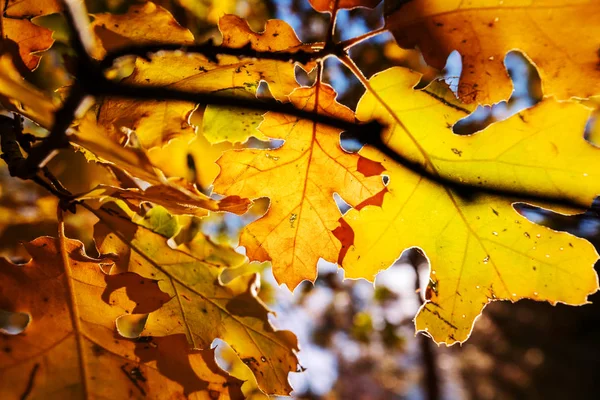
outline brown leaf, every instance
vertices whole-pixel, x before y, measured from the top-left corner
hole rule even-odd
[[[110,267],[112,259],[94,259],[86,256],[81,243],[61,235],[59,239],[42,237],[24,245],[33,258],[25,265],[16,265],[4,259],[0,260],[0,311],[20,325],[8,330],[2,319],[4,329],[0,335],[0,397],[4,399],[23,398],[47,398],[50,394],[55,398],[113,398],[156,399],[168,397],[178,398],[193,393],[201,393],[210,398],[218,394],[224,398],[241,398],[241,382],[222,371],[215,364],[213,350],[188,352],[184,334],[136,342],[116,336],[114,319],[130,310],[132,303],[124,290],[113,291],[107,298],[108,304],[100,300],[106,285],[100,266]],[[113,288],[127,286],[131,295],[131,281],[135,274],[111,277]],[[162,295],[155,281],[146,280],[145,298]]]
[[[297,339],[290,331],[276,331],[271,325],[268,318],[270,312],[256,296],[257,289],[254,275],[244,279],[236,279],[227,285],[221,285],[219,277],[224,268],[221,263],[227,257],[220,257],[217,264],[205,260],[207,248],[200,246],[200,254],[194,254],[194,245],[178,251],[168,246],[167,239],[148,228],[133,223],[128,215],[111,204],[94,212],[100,221],[95,228],[95,239],[101,253],[114,253],[119,257],[112,272],[133,272],[146,278],[158,280],[161,290],[174,298],[162,307],[148,315],[141,336],[163,336],[184,333],[193,348],[208,349],[215,338],[219,338],[228,343],[253,372],[261,389],[269,394],[289,394],[291,388],[288,382],[288,374],[297,369]],[[128,329],[139,321],[139,316],[124,316],[117,322]]]

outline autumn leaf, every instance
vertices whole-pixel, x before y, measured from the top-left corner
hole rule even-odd
[[[382,1],[380,0],[338,0],[338,9],[352,9],[357,7],[374,8]],[[312,7],[316,10],[320,12],[331,12],[336,3],[336,0],[309,0]]]
[[[38,53],[49,49],[53,45],[52,33],[49,29],[36,25],[32,20],[33,18],[58,12],[61,10],[59,2],[55,0],[7,0],[4,4],[3,11],[0,17],[2,37],[2,42],[1,46],[3,50],[8,52],[15,57],[19,57],[27,69],[34,70],[38,66],[40,59],[40,55]]]
[[[109,13],[94,14],[94,19],[90,26],[94,33],[97,44],[95,58],[102,59],[106,53],[134,45],[167,43],[194,44],[194,37],[189,30],[179,25],[173,16],[165,9],[150,2],[131,6],[125,14],[118,15]]]
[[[172,185],[164,184],[151,186],[143,190],[134,188],[126,189],[111,186],[101,185],[88,192],[77,197],[82,200],[108,197],[123,200],[131,207],[139,208],[142,204],[147,202],[162,206],[171,213],[178,215],[191,215],[199,217],[208,215],[209,211],[218,212],[228,212],[236,214],[244,214],[248,209],[251,204],[250,200],[240,198],[239,196],[231,196],[218,200],[213,199],[196,190],[193,186],[185,185],[178,185],[175,181]]]
[[[113,127],[104,127],[98,124],[92,112],[88,112],[78,123],[76,130],[69,135],[68,141],[92,153],[85,153],[89,161],[111,164],[133,176],[152,184],[160,184],[163,182],[161,171],[154,167],[147,154],[143,149],[132,147],[125,147],[116,141],[117,135]]]
[[[34,121],[43,127],[48,129],[54,124],[54,113],[57,109],[56,105],[50,97],[24,79],[14,66],[11,56],[7,54],[0,55],[0,103],[9,110],[18,112]]]
[[[263,118],[264,112],[236,107],[214,106],[208,104],[202,116],[202,135],[212,144],[216,144],[224,142],[237,143],[244,143],[251,137],[264,141],[269,140],[257,129]],[[244,91],[238,91],[238,96],[249,98],[254,97],[254,94]]]
[[[381,166],[355,154],[348,154],[341,148],[339,130],[312,122],[270,112],[258,129],[268,138],[285,140],[284,145],[276,149],[245,149],[228,151],[217,161],[222,170],[214,185],[215,192],[226,195],[234,194],[252,199],[268,197],[271,202],[268,212],[261,218],[244,229],[239,244],[246,247],[247,254],[252,260],[265,261],[272,260],[274,275],[278,282],[286,283],[291,290],[304,280],[314,281],[316,277],[316,264],[320,257],[332,261],[337,259],[341,244],[332,233],[338,226],[339,213],[332,194],[337,193],[349,204],[356,205],[380,191],[383,187],[379,174],[382,170]],[[312,110],[348,120],[353,120],[353,112],[336,102],[334,89],[322,83],[315,87],[297,89],[290,97],[291,103],[302,109]]]
[[[148,315],[142,336],[161,336],[177,334],[185,334],[193,348],[208,349],[215,338],[219,338],[227,342],[253,371],[262,390],[271,394],[289,394],[291,388],[287,380],[288,373],[296,370],[297,360],[295,355],[297,340],[290,331],[275,331],[268,320],[269,310],[255,297],[254,281],[224,285],[219,284],[219,276],[224,267],[218,264],[211,264],[191,252],[173,249],[167,245],[167,239],[147,228],[133,223],[129,217],[117,209],[104,207],[94,212],[101,220],[95,228],[95,239],[101,253],[116,253],[119,257],[111,273],[130,271],[149,279],[158,279],[161,290],[174,298],[160,309]],[[119,322],[128,326],[131,322],[130,318],[124,318]]]
[[[465,101],[489,104],[510,98],[513,89],[504,65],[504,58],[509,51],[520,50],[538,67],[543,84],[543,93],[562,99],[573,97],[587,97],[600,93],[600,71],[598,67],[598,37],[600,33],[600,3],[594,0],[580,1],[521,1],[497,3],[478,0],[466,3],[455,1],[435,1],[416,0],[400,3],[397,7],[387,10],[386,25],[401,46],[407,48],[419,47],[428,63],[439,69],[443,68],[450,53],[456,49],[462,57],[462,71],[458,91],[460,98]],[[573,20],[586,29],[573,29]]]
[[[162,171],[166,176],[173,177],[180,177],[186,179],[189,183],[194,183],[205,190],[211,186],[219,171],[216,161],[224,151],[233,148],[232,144],[228,142],[223,142],[213,145],[201,134],[192,134],[176,138],[172,140],[163,147],[157,147],[153,148],[148,151],[148,156],[152,163]]]
[[[386,159],[371,149],[364,149],[364,156],[381,160],[390,178],[381,207],[367,206],[359,210],[351,210],[343,217],[353,234],[344,238],[348,248],[342,255],[342,264],[348,278],[362,277],[373,280],[377,272],[390,266],[405,248],[418,247],[424,251],[430,262],[431,270],[427,299],[416,318],[417,329],[427,331],[437,343],[464,342],[470,334],[473,322],[489,301],[527,298],[572,304],[586,304],[588,295],[598,290],[598,280],[593,266],[599,256],[590,243],[566,233],[556,232],[528,221],[512,208],[519,199],[475,192],[468,195],[432,181]],[[357,117],[361,120],[380,118],[391,126],[383,138],[392,149],[412,161],[420,162],[437,175],[476,185],[480,182],[488,187],[532,194],[546,193],[588,206],[600,190],[597,168],[599,150],[583,139],[583,130],[590,111],[577,103],[559,102],[549,97],[535,106],[470,136],[453,135],[452,126],[469,112],[448,98],[450,91],[441,92],[439,84],[420,90],[413,89],[419,80],[419,74],[400,68],[393,68],[376,75],[369,82],[369,89],[358,104]]]
[[[216,63],[199,54],[181,54],[174,51],[152,55],[147,59],[136,59],[134,72],[122,81],[128,84],[166,87],[193,92],[214,92],[226,90],[246,91],[255,94],[260,82],[266,80],[274,97],[280,100],[286,100],[289,93],[298,86],[295,79],[294,64],[272,60],[239,59],[238,57],[222,55]],[[118,128],[123,126],[135,130],[142,146],[148,148],[163,145],[172,139],[194,133],[195,129],[189,122],[190,115],[195,108],[195,104],[179,101],[129,100],[108,99],[102,104],[99,114],[99,122],[103,125],[112,125]],[[301,48],[301,43],[295,35],[291,27],[282,21],[274,20],[268,21],[263,33],[254,33],[243,19],[232,15],[226,15],[219,21],[219,28],[223,36],[223,46],[238,48],[249,44],[253,50],[283,51]],[[155,26],[161,26],[161,21],[157,21]]]
[[[127,312],[126,307],[140,307],[140,303],[134,303],[129,297],[135,290],[123,276],[106,276],[100,269],[111,267],[112,259],[92,259],[85,254],[82,243],[65,238],[62,232],[58,238],[42,237],[24,245],[33,258],[25,265],[16,265],[4,259],[0,260],[0,309],[18,324],[7,331],[5,325],[0,338],[0,363],[1,367],[0,394],[3,399],[24,398],[109,398],[148,398],[181,397],[192,394],[202,398],[241,398],[241,382],[222,371],[215,363],[213,350],[189,350],[184,334],[138,341],[127,340],[116,335],[114,321],[120,315]],[[149,296],[161,294],[155,281],[139,277],[135,279],[136,284],[144,284],[144,293]],[[107,299],[107,303],[100,300],[104,295]],[[135,299],[144,304],[145,299]]]

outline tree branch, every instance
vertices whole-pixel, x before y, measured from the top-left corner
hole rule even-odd
[[[223,95],[215,93],[195,93],[162,87],[142,86],[134,86],[108,80],[104,75],[103,68],[111,64],[114,59],[128,54],[143,56],[149,52],[171,49],[184,49],[178,45],[142,46],[119,50],[98,63],[89,56],[86,35],[89,34],[87,14],[80,12],[83,6],[77,0],[65,0],[65,16],[72,32],[71,43],[78,56],[78,64],[76,74],[76,84],[62,107],[56,114],[55,123],[48,137],[39,144],[31,148],[31,152],[25,163],[13,162],[14,175],[25,179],[33,177],[53,152],[57,149],[68,146],[67,130],[75,118],[75,112],[86,95],[111,96],[147,100],[180,100],[195,103],[227,106],[282,113],[335,127],[350,133],[364,145],[369,145],[377,149],[392,160],[412,171],[434,182],[447,187],[463,198],[474,198],[484,193],[517,198],[523,200],[552,201],[559,204],[588,208],[589,204],[580,204],[569,198],[556,195],[525,194],[509,188],[497,188],[480,186],[474,183],[462,182],[441,175],[420,164],[407,159],[389,147],[382,139],[382,133],[385,126],[376,120],[363,124],[297,108],[289,103],[281,103],[275,100],[250,99]],[[233,54],[241,56],[255,56],[280,60],[304,62],[320,59],[333,54],[343,61],[350,59],[342,48],[373,36],[384,30],[376,30],[366,35],[342,43],[325,44],[322,49],[312,53],[301,50],[297,52],[256,52],[247,46],[239,49],[228,49],[208,43],[203,45],[184,47],[186,51],[195,50],[208,54]],[[85,17],[85,22],[77,21]]]
[[[330,48],[326,49],[324,43],[315,43],[311,44],[311,51],[308,51],[303,48],[299,48],[295,51],[260,51],[253,49],[250,43],[240,48],[233,48],[215,45],[212,40],[205,43],[192,45],[180,44],[156,44],[132,46],[125,47],[109,52],[100,63],[100,68],[105,69],[111,67],[116,59],[127,56],[137,56],[145,59],[149,59],[149,54],[164,51],[180,51],[191,54],[201,54],[207,57],[211,61],[217,63],[219,55],[226,55],[249,58],[264,59],[286,62],[296,62],[304,65],[309,63],[329,56],[335,54],[334,50]]]

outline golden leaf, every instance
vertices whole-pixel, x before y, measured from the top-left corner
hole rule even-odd
[[[600,93],[600,71],[598,67],[598,38],[600,34],[600,3],[595,0],[571,1],[560,0],[510,1],[502,2],[477,0],[466,3],[457,0],[449,1],[414,0],[403,4],[386,16],[386,26],[394,35],[399,44],[406,48],[419,47],[428,63],[439,69],[443,68],[450,53],[456,49],[462,55],[462,72],[458,90],[460,98],[466,102],[493,103],[510,98],[513,88],[503,63],[507,52],[517,49],[522,51],[538,67],[543,84],[543,93],[562,99],[573,97],[586,97]],[[586,29],[573,29],[573,20]]]
[[[297,362],[296,356],[297,340],[290,331],[275,331],[268,320],[269,309],[256,297],[255,281],[247,281],[243,284],[234,281],[229,285],[221,285],[218,277],[225,267],[207,262],[201,257],[206,254],[203,250],[200,258],[192,252],[173,249],[167,245],[167,239],[147,228],[134,224],[128,216],[114,208],[104,207],[94,213],[102,220],[95,227],[95,239],[101,253],[113,253],[119,256],[112,273],[130,271],[150,279],[158,279],[161,290],[173,298],[157,311],[148,314],[142,336],[161,336],[184,333],[194,348],[208,349],[215,338],[219,338],[227,342],[253,371],[262,390],[270,394],[289,394],[291,388],[287,380],[288,373],[296,370]],[[132,325],[131,317],[124,316],[116,324]]]
[[[126,47],[136,45],[167,43],[194,44],[194,38],[191,32],[178,24],[174,17],[165,9],[150,2],[145,3],[131,6],[125,14],[116,15],[110,13],[94,14],[94,20],[90,26],[94,33],[97,44],[96,48],[97,52],[94,56],[99,59],[103,58],[106,53]]]
[[[229,196],[219,200],[213,199],[196,190],[193,186],[185,185],[177,186],[177,182],[167,181],[173,185],[162,184],[150,186],[144,190],[132,188],[127,189],[111,186],[101,185],[82,195],[77,198],[81,200],[110,197],[116,199],[124,200],[131,207],[139,208],[142,203],[148,202],[162,206],[172,213],[178,215],[191,215],[199,217],[208,215],[209,211],[218,212],[228,212],[236,214],[243,214],[247,211],[251,204],[249,200],[240,198],[239,196]]]
[[[294,65],[287,62],[268,60],[242,59],[237,57],[221,55],[217,64],[200,54],[183,54],[174,52],[151,55],[148,60],[136,59],[134,72],[123,81],[128,84],[166,87],[191,92],[214,92],[230,89],[255,93],[261,81],[266,81],[274,97],[280,100],[286,100],[289,93],[299,85],[295,80]],[[122,126],[135,130],[142,146],[148,148],[162,145],[174,138],[186,136],[195,132],[189,121],[190,116],[195,107],[192,103],[176,101],[140,100],[121,100],[109,99],[102,104],[99,114],[100,124],[107,125]],[[223,44],[229,47],[242,47],[248,43],[254,50],[293,50],[301,45],[290,26],[281,21],[273,20],[268,21],[264,32],[258,33],[251,31],[246,22],[238,17],[228,15],[221,18],[219,25],[223,38]]]
[[[389,267],[405,248],[418,247],[424,251],[431,264],[430,286],[427,299],[416,319],[417,329],[427,331],[436,341],[449,344],[465,341],[470,334],[473,322],[487,304],[494,300],[517,300],[527,298],[572,304],[586,304],[588,295],[598,290],[598,280],[593,267],[598,255],[591,244],[584,240],[534,224],[515,212],[512,205],[520,199],[472,192],[470,196],[434,182],[386,159],[371,149],[364,149],[365,156],[382,160],[390,179],[381,207],[367,206],[359,210],[351,210],[343,217],[353,233],[345,236],[347,251],[341,255],[347,277],[373,280],[378,271]],[[390,125],[384,139],[392,149],[410,160],[421,162],[435,174],[471,183],[483,182],[487,187],[518,190],[526,194],[548,194],[589,205],[600,189],[597,168],[599,150],[585,141],[582,134],[589,111],[579,104],[545,99],[537,105],[473,135],[459,136],[452,133],[452,125],[467,112],[445,99],[438,89],[436,96],[428,89],[413,91],[420,75],[401,68],[393,68],[374,76],[369,82],[369,90],[358,104],[357,117],[363,121],[378,117]]]
[[[100,126],[96,121],[93,113],[89,112],[80,120],[75,131],[68,136],[70,142],[87,150],[94,154],[86,153],[88,160],[103,163],[111,164],[133,176],[152,184],[160,184],[164,181],[161,178],[162,173],[153,166],[146,153],[143,149],[135,148],[130,146],[124,147],[116,141],[116,134],[113,128]]]
[[[17,70],[14,65],[10,55],[4,53],[0,58],[0,100],[4,106],[9,110],[17,112],[31,119],[46,129],[50,129],[54,122],[54,113],[57,108],[52,99],[43,92],[25,80]]]
[[[231,143],[227,142],[211,145],[203,135],[190,134],[185,136],[175,138],[162,147],[156,147],[149,150],[148,155],[153,164],[162,170],[168,177],[180,177],[186,179],[188,182],[195,183],[204,189],[208,188],[213,182],[219,172],[219,168],[216,161],[224,151],[232,148]]]
[[[215,362],[213,350],[190,350],[183,334],[134,342],[116,335],[114,321],[120,315],[136,308],[152,306],[146,298],[160,298],[157,282],[131,274],[107,276],[99,268],[112,265],[111,259],[94,259],[85,255],[82,243],[65,238],[63,232],[58,238],[42,237],[24,245],[33,258],[25,265],[15,265],[4,259],[0,260],[0,313],[9,320],[8,326],[3,322],[0,337],[0,395],[3,399],[30,398],[147,398],[154,399],[192,395],[197,399],[222,398],[241,398],[241,382],[219,369]]]
[[[15,57],[19,56],[26,68],[33,70],[38,66],[40,58],[38,53],[49,49],[53,45],[52,31],[46,28],[37,25],[32,22],[33,18],[61,11],[60,3],[55,0],[9,0],[4,3],[3,11],[0,16],[2,39],[2,49],[8,52]]]
[[[273,274],[279,283],[286,283],[291,290],[305,279],[313,281],[316,277],[316,265],[319,257],[335,262],[342,245],[332,232],[337,228],[340,214],[332,194],[337,193],[349,204],[356,205],[380,191],[383,187],[381,177],[377,176],[382,170],[381,166],[358,155],[346,153],[340,146],[340,130],[308,121],[270,112],[265,115],[265,119],[258,129],[269,138],[286,140],[284,145],[276,149],[248,149],[227,151],[218,161],[222,171],[214,183],[215,192],[226,195],[237,195],[253,199],[268,197],[271,201],[269,210],[263,217],[248,226],[242,233],[240,244],[246,247],[247,255],[254,260],[264,261],[273,260]],[[315,87],[297,89],[290,97],[292,104],[303,109],[316,111],[347,120],[353,120],[353,112],[336,102],[334,89],[324,83]]]

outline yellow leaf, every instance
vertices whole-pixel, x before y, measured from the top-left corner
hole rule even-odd
[[[264,112],[236,107],[231,106],[229,107],[208,105],[205,110],[202,117],[202,135],[212,144],[216,144],[224,142],[237,143],[245,143],[251,136],[264,141],[269,140],[257,128],[262,121]],[[244,97],[253,97],[254,95],[245,91],[236,91],[237,95]]]
[[[134,72],[123,81],[128,84],[166,87],[191,92],[214,92],[229,89],[244,90],[254,94],[262,80],[267,82],[274,97],[280,100],[285,100],[290,92],[298,86],[295,78],[294,65],[286,62],[269,60],[241,59],[231,56],[219,56],[219,63],[212,62],[203,55],[169,52],[151,55],[149,59],[136,59]],[[102,104],[99,114],[100,124],[107,125],[122,126],[135,130],[143,147],[150,148],[166,144],[169,140],[195,133],[195,129],[190,125],[189,118],[195,107],[192,103],[176,101],[133,100],[109,99]],[[241,18],[229,15],[222,17],[219,26],[223,36],[223,45],[230,47],[242,47],[249,43],[254,50],[292,50],[301,46],[291,27],[284,22],[275,20],[268,21],[264,32],[259,34],[251,31],[246,22]]]
[[[273,274],[279,283],[286,283],[291,290],[305,279],[313,281],[316,277],[316,265],[319,257],[335,262],[342,245],[332,233],[337,227],[340,214],[333,197],[336,192],[349,204],[356,205],[380,191],[383,186],[379,173],[383,170],[379,164],[373,163],[356,154],[346,153],[340,146],[340,131],[334,128],[276,113],[267,113],[259,129],[266,137],[285,140],[285,145],[273,150],[251,149],[227,151],[218,161],[222,171],[214,185],[216,193],[227,195],[235,194],[252,199],[267,197],[271,200],[270,209],[263,217],[249,225],[242,233],[240,244],[246,247],[248,256],[253,260],[264,261],[273,260]],[[290,97],[292,104],[303,109],[320,112],[347,120],[353,120],[353,112],[336,102],[334,89],[327,85],[321,84],[315,87],[297,89]]]
[[[202,1],[190,0],[177,0],[180,6],[186,9],[202,22],[207,22],[214,25],[218,23],[219,18],[226,14],[232,13],[236,12],[237,4],[238,4],[236,0],[206,0]]]
[[[54,122],[54,113],[57,108],[52,99],[43,92],[25,80],[16,69],[9,54],[0,55],[0,99],[5,107],[9,110],[18,112],[47,129],[51,128]]]
[[[219,22],[219,28],[223,37],[223,47],[240,48],[248,45],[256,51],[286,51],[309,50],[310,46],[304,45],[297,37],[292,27],[282,20],[268,20],[263,32],[257,33],[253,31],[245,20],[234,15],[224,15]],[[290,93],[299,86],[295,79],[294,64],[290,62],[285,62],[260,59],[244,59],[241,68],[247,70],[242,73],[249,76],[258,76],[257,83],[262,80],[268,83],[271,94],[278,100],[285,101]],[[238,60],[237,58],[223,57],[235,64]],[[311,68],[313,64],[306,67]]]
[[[156,281],[129,274],[117,276],[106,276],[100,268],[112,265],[111,259],[94,259],[85,255],[82,243],[62,236],[58,239],[42,237],[24,245],[33,258],[25,265],[15,265],[4,259],[0,260],[0,311],[3,317],[7,316],[14,326],[2,326],[0,337],[0,395],[3,399],[32,398],[143,398],[158,399],[167,397],[178,398],[193,394],[199,398],[241,398],[241,382],[222,371],[215,363],[213,350],[198,351],[189,349],[183,334],[137,342],[120,338],[115,335],[114,319],[131,309],[148,306],[149,302],[139,295],[150,297],[160,293]]]
[[[461,104],[444,84],[434,83],[423,90],[413,90],[420,79],[420,74],[401,68],[392,68],[376,75],[369,81],[370,89],[360,101],[356,116],[361,120],[379,118],[390,125],[390,130],[385,134],[384,141],[395,151],[409,160],[422,165],[443,177],[465,183],[529,194],[562,198],[587,207],[600,192],[600,169],[598,165],[599,150],[584,140],[583,133],[591,111],[587,107],[576,102],[559,102],[551,98],[546,98],[536,105],[505,120],[494,123],[482,131],[473,135],[464,136],[454,134],[452,128],[455,123],[468,115],[474,107]]]
[[[205,189],[210,187],[219,172],[219,168],[216,161],[224,151],[231,149],[233,147],[231,143],[227,142],[211,145],[203,135],[190,134],[185,136],[175,138],[163,147],[156,147],[149,150],[148,155],[153,164],[164,172],[168,177],[180,177],[185,179],[189,182],[198,184],[201,188]]]
[[[46,28],[37,25],[32,22],[33,18],[61,11],[60,3],[54,0],[9,0],[4,3],[3,11],[0,15],[2,38],[2,49],[8,52],[15,57],[19,56],[25,67],[32,71],[39,65],[40,57],[37,53],[47,50],[51,47],[54,41],[52,37],[52,31]]]
[[[352,9],[357,7],[374,8],[382,1],[380,0],[338,0],[338,9]],[[337,0],[309,0],[312,7],[316,10],[320,12],[330,12],[334,6]]]
[[[289,394],[291,388],[287,380],[288,373],[296,370],[297,362],[296,356],[297,340],[290,331],[275,331],[268,321],[269,310],[257,297],[254,282],[244,285],[220,285],[219,276],[224,267],[209,263],[202,258],[193,253],[173,249],[167,245],[167,239],[142,226],[136,225],[126,215],[114,208],[103,208],[95,212],[100,219],[95,231],[95,239],[101,253],[113,253],[119,256],[113,272],[130,271],[147,278],[159,280],[161,290],[172,296],[172,300],[148,316],[142,336],[161,336],[184,333],[194,348],[208,349],[215,338],[219,338],[227,342],[253,371],[262,390],[270,394]],[[125,315],[117,323],[128,325],[132,320]]]
[[[94,19],[90,26],[94,33],[97,44],[96,48],[97,52],[94,56],[99,59],[103,58],[106,53],[126,47],[136,45],[167,43],[194,44],[194,37],[189,30],[179,25],[175,19],[167,10],[150,2],[131,6],[125,14],[118,15],[109,13],[95,14]]]
[[[523,51],[538,68],[542,80],[544,93],[562,99],[573,97],[587,97],[600,93],[600,71],[598,67],[598,38],[600,34],[600,3],[596,0],[571,1],[565,0],[503,1],[476,0],[468,2],[415,0],[401,4],[396,10],[387,10],[386,27],[391,30],[399,44],[406,48],[419,47],[428,63],[439,69],[443,68],[450,53],[456,49],[462,56],[462,71],[458,92],[463,101],[489,104],[510,98],[513,88],[503,63],[507,52],[517,49]],[[573,29],[573,20],[577,22],[583,29]]]
[[[390,179],[381,207],[368,206],[347,212],[344,219],[354,233],[345,236],[347,251],[340,256],[347,277],[373,280],[378,271],[389,267],[405,248],[418,247],[424,251],[432,267],[427,299],[416,318],[417,329],[428,332],[436,342],[449,344],[465,341],[470,334],[473,322],[487,304],[494,300],[516,300],[527,298],[572,304],[586,304],[588,295],[598,290],[598,280],[593,265],[599,257],[591,244],[584,240],[534,224],[515,212],[511,204],[520,200],[475,192],[468,196],[429,180],[389,160],[382,159]],[[413,91],[418,75],[402,68],[393,68],[375,76],[369,82],[370,89],[358,105],[357,116],[363,121],[377,116],[390,125],[384,139],[395,151],[411,160],[422,162],[434,173],[475,183],[480,179],[486,186],[521,190],[525,193],[550,193],[587,205],[600,192],[600,181],[596,175],[599,150],[583,140],[582,134],[588,112],[576,103],[559,103],[551,99],[471,136],[453,135],[451,125],[467,112],[438,96],[432,96],[428,89]],[[365,149],[365,156],[375,159],[383,158],[371,149]]]
[[[104,163],[109,163],[135,177],[152,184],[161,184],[163,180],[161,178],[161,172],[153,166],[144,150],[132,147],[124,147],[115,141],[116,133],[109,127],[105,128],[97,124],[93,113],[89,112],[79,121],[76,131],[71,133],[68,137],[70,142],[87,150],[94,154],[85,153],[89,160]]]

